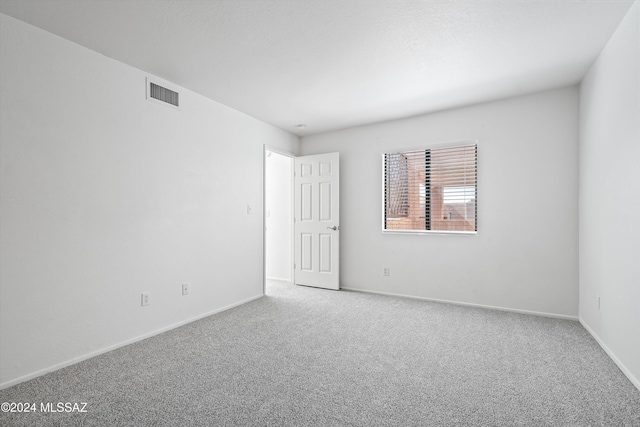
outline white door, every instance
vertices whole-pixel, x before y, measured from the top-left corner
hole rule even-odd
[[[296,284],[338,290],[339,284],[339,153],[295,157],[294,190],[295,209],[294,214],[294,278]]]

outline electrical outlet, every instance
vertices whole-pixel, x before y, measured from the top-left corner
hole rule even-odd
[[[182,295],[185,296],[189,294],[189,284],[187,283],[183,283],[182,286]]]
[[[385,267],[383,270],[383,275],[385,276],[389,276],[390,274],[390,269],[389,267]]]
[[[150,293],[146,292],[141,294],[141,306],[148,306],[150,303]]]
[[[247,205],[247,214],[250,214],[248,215],[252,214],[252,207],[249,203],[249,205]]]
[[[597,307],[599,311],[601,308],[601,299],[599,295],[597,297]]]

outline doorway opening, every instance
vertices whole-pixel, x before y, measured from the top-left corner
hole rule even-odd
[[[265,148],[264,167],[264,257],[265,267],[264,274],[265,278],[264,293],[268,291],[267,282],[275,281],[292,283],[294,279],[293,272],[293,177],[294,157]]]

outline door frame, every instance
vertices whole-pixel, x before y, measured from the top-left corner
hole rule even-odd
[[[266,295],[266,220],[266,170],[267,152],[272,152],[292,159],[291,174],[291,218],[293,219],[295,209],[294,200],[295,202],[293,172],[293,162],[296,156],[294,153],[289,152],[263,144],[263,174],[262,178],[263,182],[262,196],[262,234],[263,248],[262,252],[263,256],[262,276],[263,282],[263,287],[262,294]],[[291,283],[294,283],[294,261],[295,257],[294,244],[294,222],[292,219],[289,225],[291,230],[291,258],[289,263],[290,271]]]

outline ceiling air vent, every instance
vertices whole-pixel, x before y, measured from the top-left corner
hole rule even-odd
[[[158,102],[160,102],[179,108],[179,93],[151,81],[147,78],[147,99]]]

